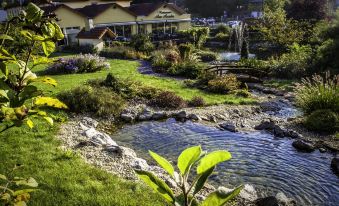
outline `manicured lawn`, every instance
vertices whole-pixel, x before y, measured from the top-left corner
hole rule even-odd
[[[11,129],[4,133],[0,134],[0,174],[6,174],[17,164],[21,164],[25,166],[19,169],[14,176],[25,177],[33,177],[40,183],[39,187],[40,191],[32,193],[32,199],[28,205],[33,206],[71,206],[76,205],[97,206],[101,205],[106,206],[110,205],[121,206],[134,205],[132,206],[166,205],[160,198],[149,189],[138,184],[126,181],[91,166],[87,164],[77,156],[68,155],[63,151],[58,149],[59,143],[54,137],[58,127],[51,128],[40,121],[34,131],[30,131],[25,127]]]
[[[210,94],[202,91],[198,89],[187,88],[183,82],[172,79],[166,78],[156,77],[147,75],[143,75],[137,72],[137,68],[140,63],[136,61],[116,60],[109,60],[111,67],[109,70],[102,71],[95,73],[80,74],[64,75],[55,75],[51,76],[58,82],[58,87],[54,88],[44,85],[40,85],[45,91],[49,91],[53,94],[69,89],[73,88],[84,83],[90,79],[105,78],[108,73],[112,73],[118,77],[123,78],[130,78],[128,79],[139,81],[146,85],[156,87],[160,89],[169,90],[174,92],[182,97],[187,100],[189,100],[196,96],[200,96],[204,98],[208,104],[221,104],[225,103],[234,104],[247,104],[254,103],[254,99],[246,98],[236,97],[232,95],[224,95]],[[40,72],[44,70],[46,66],[40,66],[35,68],[34,72]]]

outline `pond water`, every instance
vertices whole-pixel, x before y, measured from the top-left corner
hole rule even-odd
[[[170,119],[165,122],[146,122],[133,125],[128,125],[112,136],[114,140],[121,144],[135,149],[142,158],[150,159],[146,151],[151,150],[156,152],[176,163],[176,159],[182,150],[190,146],[201,145],[204,150],[212,151],[222,149],[230,151],[233,157],[230,161],[220,164],[217,169],[218,175],[212,176],[210,180],[216,186],[222,186],[230,187],[245,183],[253,184],[259,192],[260,196],[274,195],[279,191],[284,192],[287,196],[295,199],[299,205],[305,205],[338,206],[339,202],[339,178],[331,172],[330,163],[333,155],[328,153],[321,153],[317,151],[312,153],[301,153],[296,151],[291,145],[291,140],[285,138],[280,140],[265,132],[237,133],[232,133],[214,128],[191,122],[179,123],[172,119]]]
[[[221,52],[220,54],[222,62],[223,61],[239,61],[241,57],[240,53],[232,52]],[[249,54],[249,58],[254,58],[255,56],[255,54]]]

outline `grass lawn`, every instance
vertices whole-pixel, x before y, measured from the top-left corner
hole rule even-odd
[[[6,174],[17,164],[25,165],[15,173],[15,176],[24,177],[34,177],[39,183],[39,187],[40,191],[32,193],[32,199],[28,205],[33,206],[74,206],[78,205],[95,206],[106,206],[110,205],[115,206],[121,206],[134,205],[132,206],[166,205],[158,195],[154,194],[151,190],[133,182],[126,181],[86,164],[80,157],[69,155],[58,148],[59,142],[54,137],[59,127],[51,128],[43,122],[38,122],[34,131],[30,131],[24,126],[20,128],[13,128],[0,135],[0,174]]]
[[[249,98],[236,97],[232,95],[220,95],[207,93],[202,91],[198,89],[194,89],[186,87],[182,81],[178,81],[173,79],[157,77],[147,75],[143,75],[137,72],[137,68],[139,64],[137,61],[115,60],[109,60],[111,67],[109,70],[102,71],[94,73],[81,74],[63,75],[55,75],[51,76],[58,82],[58,87],[54,88],[44,85],[38,85],[45,91],[50,91],[52,95],[65,90],[73,88],[84,83],[90,79],[105,78],[108,73],[112,73],[118,77],[123,78],[128,78],[132,80],[136,80],[142,82],[143,84],[159,88],[160,89],[169,90],[174,92],[185,99],[189,100],[196,96],[202,96],[208,104],[221,104],[225,103],[234,104],[248,104],[256,102],[253,99]],[[45,70],[45,66],[41,66],[37,67],[33,70],[39,73]]]

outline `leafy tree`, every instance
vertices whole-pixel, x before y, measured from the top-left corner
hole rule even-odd
[[[203,152],[200,146],[196,146],[187,149],[182,152],[178,158],[177,165],[180,173],[177,173],[171,163],[163,157],[151,151],[148,151],[152,157],[170,176],[177,183],[180,188],[181,192],[180,196],[175,196],[174,193],[166,183],[150,172],[146,171],[136,170],[138,176],[153,189],[171,204],[177,206],[190,206],[200,204],[196,201],[195,197],[203,188],[209,177],[213,172],[215,168],[218,164],[228,160],[231,158],[231,154],[226,151],[215,151],[208,154]],[[200,206],[222,206],[241,192],[242,186],[240,186],[230,192],[227,192],[220,189],[210,194],[205,200],[201,202]],[[189,178],[192,168],[196,168],[197,175],[191,184],[189,184]]]
[[[42,109],[46,107],[63,108],[67,108],[65,104],[54,98],[44,96],[43,91],[41,91],[33,84],[38,82],[48,84],[53,86],[57,85],[56,81],[48,77],[39,78],[30,70],[38,65],[51,62],[48,57],[55,49],[55,42],[64,38],[64,36],[60,28],[55,22],[55,16],[44,15],[44,12],[34,4],[30,3],[27,7],[26,11],[8,21],[4,29],[4,33],[0,34],[0,67],[1,71],[0,82],[0,133],[14,126],[21,126],[24,122],[32,129],[34,125],[32,119],[38,117],[44,118],[49,124],[53,124],[53,119]],[[20,37],[26,41],[27,45],[22,55],[14,55],[7,46],[7,42],[12,42],[15,40],[9,35],[12,28],[18,29]],[[44,56],[39,56],[39,51],[35,50],[37,45],[41,46]]]
[[[194,44],[197,48],[201,48],[203,46],[207,39],[210,31],[208,27],[204,27],[200,28],[192,28],[187,30],[181,31],[180,30],[180,34],[184,36]]]
[[[318,21],[326,18],[326,13],[327,7],[326,9],[327,4],[327,0],[293,0],[287,7],[287,16],[296,20],[301,20]]]

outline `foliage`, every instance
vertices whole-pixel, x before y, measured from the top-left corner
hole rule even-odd
[[[177,95],[173,92],[169,91],[163,91],[156,95],[151,101],[151,105],[162,108],[171,109],[177,109],[182,108],[186,106],[186,103],[184,99]]]
[[[292,18],[298,20],[318,21],[326,18],[327,17],[326,13],[328,8],[326,8],[327,4],[327,0],[292,0],[290,4],[287,7],[287,14],[289,18]]]
[[[274,76],[281,78],[297,78],[301,77],[305,75],[308,68],[311,63],[312,51],[311,47],[306,45],[305,46],[301,46],[295,43],[289,47],[289,49],[288,53],[284,53],[279,57],[275,59],[271,59],[270,62],[272,72]]]
[[[189,30],[180,31],[180,34],[184,36],[194,44],[194,46],[200,49],[203,46],[207,39],[209,35],[209,31],[210,32],[208,27],[194,27],[196,28],[187,29]]]
[[[66,74],[85,73],[91,73],[110,68],[110,64],[105,60],[107,59],[97,56],[99,55],[85,54],[86,55],[81,54],[74,57],[68,58],[61,58],[55,63],[50,66],[46,69],[46,73],[55,75],[56,74]]]
[[[191,44],[187,43],[185,44],[181,44],[178,46],[178,50],[181,58],[182,60],[186,60],[189,59],[193,52],[194,48],[195,47]]]
[[[1,43],[0,46],[0,67],[1,71],[0,88],[0,114],[1,132],[15,126],[21,126],[24,122],[32,129],[35,123],[29,118],[43,117],[49,124],[53,124],[53,121],[42,108],[48,106],[59,108],[67,108],[65,104],[54,98],[47,98],[43,96],[43,92],[32,84],[37,82],[57,86],[56,81],[47,77],[39,78],[30,70],[38,65],[50,62],[47,57],[55,50],[55,42],[64,38],[64,36],[60,28],[55,22],[53,17],[45,15],[43,11],[31,2],[27,7],[26,11],[22,12],[19,16],[13,18],[7,22],[6,27],[3,34],[0,34]],[[20,32],[21,38],[26,39],[29,45],[26,49],[25,55],[16,56],[8,52],[5,42],[13,41],[12,37],[8,35],[10,30],[13,26],[17,28],[21,28]],[[35,45],[39,45],[45,56],[40,56],[35,49]],[[32,64],[29,64],[31,60]]]
[[[171,67],[168,71],[169,74],[172,75],[178,76],[195,79],[196,78],[202,73],[204,68],[204,64],[200,63],[195,60],[187,60],[185,61],[179,62],[179,63]]]
[[[119,95],[111,91],[110,89],[101,87],[80,86],[68,91],[66,91],[59,94],[57,97],[66,103],[71,111],[77,113],[92,113],[100,117],[107,117],[119,115],[123,108],[125,104],[125,100]]]
[[[208,84],[208,90],[211,92],[215,93],[226,94],[230,92],[231,91],[238,89],[240,85],[240,83],[237,79],[236,75],[232,74],[227,74],[227,75],[220,77],[216,77],[216,78],[209,81]]]
[[[232,92],[232,93],[237,96],[239,97],[243,97],[247,98],[252,96],[250,92],[246,89],[239,89]]]
[[[253,68],[264,71],[265,72],[270,72],[272,68],[271,66],[272,66],[269,61],[262,60],[254,58],[250,58],[248,59],[240,59],[240,60],[237,64],[238,66],[242,66],[246,67]]]
[[[320,46],[317,48],[315,61],[314,70],[319,71],[331,70],[335,73],[339,74],[339,59],[337,55],[339,51],[339,12],[336,13],[336,18],[332,21],[328,23],[327,21],[325,24],[320,24],[321,27],[317,33],[317,41],[319,42]]]
[[[37,190],[33,188],[39,187],[38,186],[38,184],[34,178],[30,177],[31,178],[26,178],[18,177],[14,176],[14,172],[21,166],[15,166],[12,171],[10,175],[8,177],[4,175],[0,174],[0,203],[4,203],[2,204],[7,205],[19,206],[26,205],[30,199],[30,193],[31,193]]]
[[[194,107],[202,107],[206,105],[206,103],[203,97],[197,96],[196,96],[192,98],[188,103],[189,106]]]
[[[217,34],[221,34],[230,35],[230,34],[232,30],[230,27],[224,24],[219,24],[216,29],[215,28]]]
[[[339,115],[334,112],[330,110],[316,110],[306,117],[305,126],[310,130],[320,132],[325,132],[329,133],[339,131]]]
[[[180,56],[177,50],[171,49],[163,49],[155,51],[152,54],[151,60],[152,62],[152,67],[158,72],[167,72],[167,69],[176,64],[180,61]]]
[[[227,34],[221,33],[217,33],[215,37],[215,39],[221,42],[227,42],[229,40],[230,36]]]
[[[339,113],[339,75],[335,75],[332,79],[329,72],[327,72],[324,77],[317,75],[313,75],[311,79],[307,78],[303,79],[302,82],[296,85],[296,93],[297,91],[296,100],[297,104],[307,115],[317,110],[330,110],[334,112]]]
[[[208,62],[217,61],[219,59],[219,55],[217,53],[210,51],[205,51],[201,50],[196,53],[199,57],[202,62]]]
[[[126,46],[114,46],[116,47],[105,48],[100,52],[100,56],[107,57],[105,58],[120,59],[134,59],[132,60],[139,59],[145,59],[148,57],[142,52],[136,51],[134,48]]]
[[[175,196],[174,193],[166,183],[150,172],[144,171],[136,170],[137,176],[157,192],[172,205],[181,206],[190,206],[197,203],[196,196],[202,189],[218,164],[231,159],[231,154],[227,151],[221,150],[208,153],[203,152],[200,146],[196,146],[187,149],[182,152],[178,158],[177,165],[179,172],[177,173],[171,163],[163,157],[151,151],[148,151],[152,157],[170,176],[178,185],[180,189],[180,195]],[[241,186],[226,194],[218,190],[210,194],[200,205],[205,206],[223,206],[227,202],[239,194],[242,188]],[[192,184],[189,184],[188,179],[193,168],[196,168],[196,173],[197,175],[194,179]]]
[[[97,54],[98,52],[97,47],[95,47],[92,45],[82,45],[75,44],[71,45],[66,45],[61,48],[62,52],[67,52],[81,54]]]
[[[263,35],[264,39],[265,40],[278,47],[279,50],[285,50],[286,48],[294,43],[299,43],[303,40],[304,32],[301,28],[297,21],[292,20],[287,18],[286,13],[283,6],[285,4],[285,0],[272,0],[276,3],[268,3],[272,1],[266,1],[264,9],[264,14],[263,18],[258,27],[259,32]]]
[[[132,36],[132,38],[130,44],[136,51],[141,52],[149,53],[154,50],[155,47],[154,46],[149,36],[145,34],[139,34]]]

